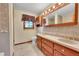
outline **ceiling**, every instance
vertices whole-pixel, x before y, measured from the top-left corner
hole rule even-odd
[[[44,10],[45,9],[53,3],[14,3],[14,8],[18,10],[28,11],[29,12],[36,15],[40,15]]]

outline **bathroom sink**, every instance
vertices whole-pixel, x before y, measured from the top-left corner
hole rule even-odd
[[[76,44],[79,43],[74,40],[64,39],[59,39],[59,41],[64,42],[70,44]]]

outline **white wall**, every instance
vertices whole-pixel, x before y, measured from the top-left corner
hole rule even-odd
[[[14,9],[14,36],[15,44],[18,43],[25,42],[33,39],[32,38],[34,35],[35,37],[35,29],[23,29],[23,21],[21,20],[22,18],[22,14],[26,14],[35,16],[37,16],[28,12],[26,12],[19,10]]]

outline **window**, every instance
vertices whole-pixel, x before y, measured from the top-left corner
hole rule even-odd
[[[33,29],[34,27],[34,26],[33,22],[28,20],[29,21],[24,21],[24,29]]]
[[[23,13],[22,18],[24,29],[33,29],[34,27],[35,17],[30,15],[26,15],[24,14]]]

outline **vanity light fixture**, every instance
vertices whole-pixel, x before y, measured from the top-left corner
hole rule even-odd
[[[45,11],[45,14],[47,14],[47,11]]]
[[[58,3],[58,5],[61,5],[63,3]]]
[[[55,4],[53,7],[54,10],[55,6]]]
[[[44,16],[60,8],[65,5],[67,4],[64,3],[55,3],[55,4],[43,12],[42,15]]]
[[[58,5],[63,5],[65,3],[58,3]]]
[[[52,9],[48,9],[49,13],[51,10]]]
[[[45,13],[41,14],[44,15],[44,14]]]

